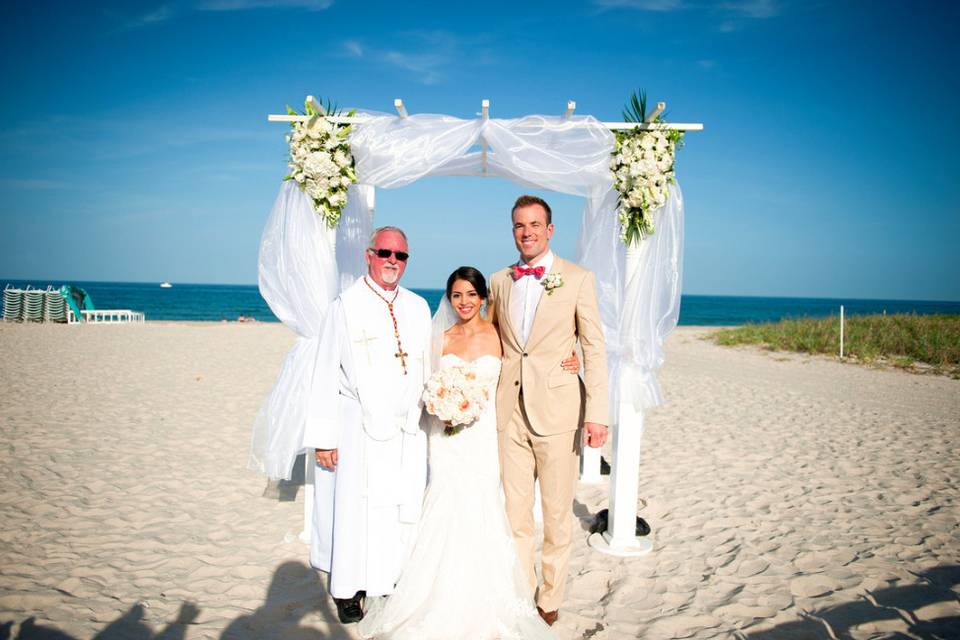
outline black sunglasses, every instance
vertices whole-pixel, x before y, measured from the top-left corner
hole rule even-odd
[[[377,249],[371,248],[368,250],[374,253],[380,258],[387,259],[392,255],[394,255],[398,261],[406,262],[409,257],[409,253],[401,251],[392,251],[388,249]]]

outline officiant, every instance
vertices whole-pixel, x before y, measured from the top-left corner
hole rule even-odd
[[[331,591],[342,623],[358,622],[363,616],[362,598],[391,594],[412,542],[426,484],[426,435],[420,428],[420,397],[429,369],[431,318],[426,300],[399,285],[409,257],[408,241],[402,229],[384,226],[374,231],[365,255],[369,273],[342,292],[331,305],[322,330],[303,445],[316,453],[315,506],[313,514],[310,559],[315,568],[329,573]]]

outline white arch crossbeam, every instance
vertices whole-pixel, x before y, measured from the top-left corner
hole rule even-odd
[[[602,122],[604,126],[612,130],[625,130],[629,129],[654,130],[703,131],[703,123],[657,123],[652,121],[666,108],[665,102],[658,102],[657,107],[648,117],[646,122],[642,123],[622,122]],[[268,122],[304,122],[309,120],[311,116],[301,115],[272,114],[267,116]],[[355,124],[362,123],[368,119],[366,116],[328,116],[328,120],[336,124]],[[393,102],[400,118],[407,118],[408,114],[402,99],[398,98]],[[483,99],[481,111],[483,119],[489,118],[490,103],[489,99]],[[569,101],[563,117],[568,120],[576,108],[576,101]],[[307,100],[320,114],[325,112],[317,100],[312,96],[308,96]]]

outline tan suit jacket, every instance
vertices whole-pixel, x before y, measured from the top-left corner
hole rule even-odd
[[[550,292],[544,291],[540,299],[526,346],[520,343],[519,330],[513,327],[510,316],[510,298],[513,288],[512,267],[496,272],[491,278],[488,306],[491,321],[498,325],[503,347],[503,361],[497,393],[498,430],[504,430],[512,417],[522,388],[525,410],[530,426],[536,434],[547,436],[575,430],[585,421],[608,425],[608,386],[606,360],[602,326],[600,320],[593,272],[555,256],[551,272],[560,274],[564,284]],[[584,371],[583,380],[563,370],[560,363],[571,354],[578,340],[581,346]]]

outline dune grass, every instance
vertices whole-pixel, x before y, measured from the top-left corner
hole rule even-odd
[[[872,364],[892,365],[918,372],[934,372],[960,379],[960,315],[931,315],[896,314],[882,315],[851,316],[845,319],[844,356],[852,360]],[[716,343],[727,346],[753,344],[772,350],[839,356],[840,334],[839,315],[826,318],[808,318],[784,320],[776,323],[747,324],[739,327],[721,330],[710,335]]]

